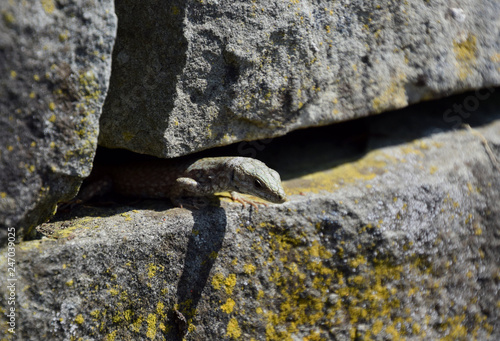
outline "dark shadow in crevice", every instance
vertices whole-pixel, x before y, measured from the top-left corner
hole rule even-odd
[[[449,132],[460,128],[465,123],[477,128],[500,118],[500,88],[491,88],[450,97],[416,104],[403,109],[322,127],[302,129],[277,138],[254,141],[244,141],[224,147],[214,148],[186,156],[186,158],[199,158],[211,156],[244,156],[258,158],[280,173],[283,180],[288,180],[312,173],[326,170],[359,159],[372,150],[403,144],[413,140],[427,137],[433,134]],[[99,216],[106,216],[134,209],[151,209],[160,211],[175,207],[167,200],[140,200],[118,196],[112,192],[86,204],[89,208],[76,207],[73,212],[59,213],[51,221],[57,221],[69,219],[79,216],[92,215],[92,206]],[[152,160],[153,157],[118,149],[108,149],[99,147],[96,156],[94,165],[107,164],[119,164],[124,162]],[[102,205],[110,202],[110,206]]]
[[[454,130],[463,129],[462,125],[466,123],[473,127],[480,127],[500,118],[500,88],[491,88],[420,103],[402,109],[322,127],[304,129],[295,131],[278,138],[248,142],[242,142],[228,147],[220,148],[223,154],[231,154],[255,157],[261,160],[279,172],[283,180],[288,180],[317,172],[324,171],[361,158],[369,152],[377,149],[404,144],[414,140],[428,137],[434,134],[450,132]]]

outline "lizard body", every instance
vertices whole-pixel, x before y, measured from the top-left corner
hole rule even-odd
[[[279,174],[258,160],[244,157],[212,157],[189,161],[169,160],[159,160],[139,162],[110,167],[105,165],[99,172],[109,179],[114,192],[127,196],[131,196],[147,198],[161,198],[175,199],[180,197],[201,196],[206,196],[225,191],[236,192],[253,195],[274,203],[283,203],[286,199]]]

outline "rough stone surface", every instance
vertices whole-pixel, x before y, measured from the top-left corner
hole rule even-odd
[[[442,102],[420,105],[410,110],[371,118],[353,125],[364,133],[343,144],[336,140],[347,126],[321,128],[326,135],[322,140],[317,130],[295,144],[285,139],[278,154],[271,143],[259,154],[272,153],[275,166],[287,180],[283,183],[290,199],[287,203],[254,209],[224,200],[219,204],[191,211],[156,201],[146,201],[130,206],[78,209],[70,220],[62,218],[39,228],[52,238],[20,243],[16,248],[16,331],[23,340],[57,339],[122,340],[181,340],[181,330],[187,330],[186,340],[210,340],[253,339],[257,340],[328,339],[419,340],[500,339],[500,248],[500,167],[500,124],[499,99],[482,101],[468,120],[474,130],[451,128],[462,117],[456,114],[450,122],[449,109],[478,99],[476,93]],[[0,254],[0,275],[7,274],[7,252],[5,248]],[[8,307],[8,288],[0,286],[0,307]],[[1,331],[9,341],[6,322],[1,322]]]
[[[89,173],[96,148],[99,118],[109,82],[111,67],[111,55],[117,24],[112,0],[89,1],[85,0],[68,0],[12,1],[0,1],[0,212],[0,241],[4,241],[7,227],[18,227],[18,237],[29,233],[32,227],[46,220],[54,210],[57,201],[70,199],[77,191],[82,180]]]
[[[328,1],[247,1],[243,0],[171,1],[167,3],[154,0],[140,1],[127,0],[117,2],[117,14],[120,21],[109,96],[106,101],[99,144],[109,147],[119,147],[160,157],[173,157],[212,147],[240,141],[279,136],[294,129],[327,124],[403,107],[415,102],[500,83],[500,4],[497,0],[377,1],[354,0]]]

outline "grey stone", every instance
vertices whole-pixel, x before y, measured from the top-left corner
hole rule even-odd
[[[132,206],[82,207],[64,217],[39,227],[49,238],[19,243],[15,255],[17,333],[24,340],[56,339],[133,340],[181,340],[180,330],[187,327],[186,340],[253,339],[257,340],[316,339],[346,340],[362,337],[378,340],[397,339],[500,339],[499,235],[500,207],[500,128],[499,97],[496,93],[470,114],[471,129],[453,129],[453,122],[443,120],[448,108],[463,106],[472,94],[418,106],[352,124],[361,132],[364,123],[367,128],[365,143],[356,143],[359,137],[334,147],[323,142],[335,139],[346,126],[324,128],[325,140],[312,138],[292,143],[285,138],[281,151],[271,153],[283,178],[289,202],[255,208],[224,200],[218,205],[192,210],[177,208],[160,201],[143,201]],[[0,251],[0,275],[8,275],[8,248]],[[0,307],[8,307],[8,289],[4,284],[0,289]],[[3,333],[9,339],[6,323],[0,323]],[[260,157],[274,148],[270,144]],[[183,326],[179,313],[187,320]],[[357,144],[364,148],[348,149]]]
[[[160,157],[172,157],[231,143],[280,136],[294,129],[328,124],[404,107],[411,103],[488,86],[500,84],[500,3],[494,0],[424,1],[420,0],[396,1],[255,1],[213,0],[192,2],[172,1],[167,4],[154,0],[141,1],[140,5],[131,0],[117,2],[117,14],[120,20],[109,96],[105,105],[99,142],[102,146],[123,148]]]
[[[0,241],[5,241],[7,227],[17,227],[17,237],[28,236],[34,226],[43,222],[53,213],[57,202],[69,199],[76,194],[83,178],[89,174],[97,143],[98,123],[109,81],[112,49],[116,32],[116,19],[113,1],[42,0],[38,1],[0,1],[0,212]]]

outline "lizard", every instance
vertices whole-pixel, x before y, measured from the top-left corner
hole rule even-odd
[[[127,163],[116,166],[104,165],[100,168],[94,169],[90,177],[101,179],[93,188],[87,190],[90,194],[81,192],[79,202],[85,202],[104,187],[125,196],[160,199],[169,199],[175,203],[176,198],[189,197],[204,197],[219,192],[229,191],[233,200],[241,202],[244,206],[245,202],[256,205],[252,202],[239,197],[236,192],[253,195],[273,203],[282,203],[286,201],[286,194],[282,186],[280,176],[277,172],[258,160],[246,157],[226,156],[228,157],[208,157],[195,160],[189,160],[161,159]]]

